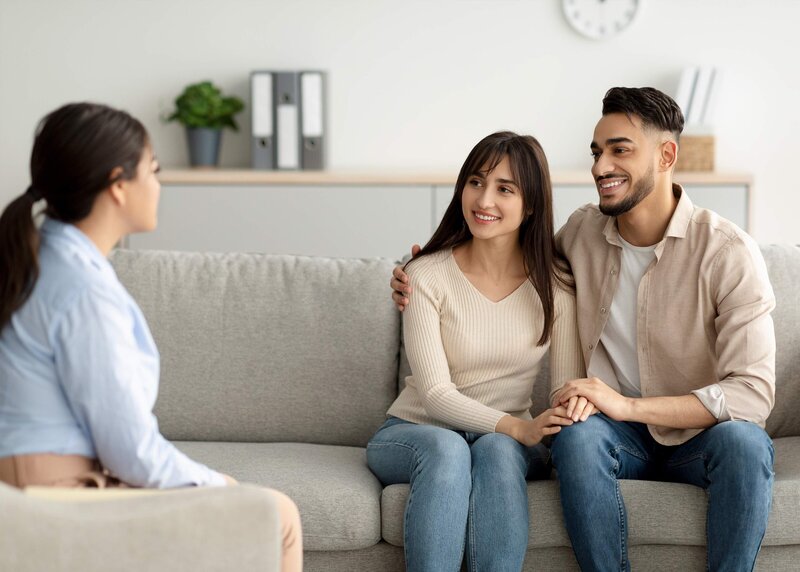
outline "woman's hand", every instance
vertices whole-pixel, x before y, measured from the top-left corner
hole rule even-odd
[[[501,418],[496,427],[496,431],[510,436],[525,446],[533,446],[541,442],[544,436],[556,434],[560,431],[562,426],[568,426],[573,424],[573,420],[568,417],[566,407],[560,406],[546,410],[532,420],[519,419],[510,415]]]

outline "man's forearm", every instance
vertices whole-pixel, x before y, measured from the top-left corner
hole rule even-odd
[[[631,398],[629,421],[645,423],[651,425],[680,429],[703,429],[716,424],[717,420],[700,401],[696,396],[691,394],[683,396]]]

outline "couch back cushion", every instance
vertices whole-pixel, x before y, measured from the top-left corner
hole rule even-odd
[[[767,422],[767,430],[772,437],[795,436],[800,435],[800,416],[797,409],[800,404],[800,247],[785,245],[761,246],[776,299],[776,308],[772,314],[775,328],[776,340],[776,397],[775,406]]]
[[[265,442],[282,441],[364,446],[396,397],[399,344],[399,319],[386,286],[394,262],[382,259],[338,259],[252,254],[210,254],[119,250],[111,258],[121,281],[141,306],[161,354],[161,386],[155,411],[165,437],[174,440]]]

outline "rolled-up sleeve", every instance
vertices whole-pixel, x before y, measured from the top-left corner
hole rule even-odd
[[[134,486],[160,488],[200,485],[225,485],[222,475],[190,459],[162,436],[153,412],[158,386],[158,356],[146,325],[119,299],[99,289],[89,289],[70,304],[55,326],[52,334],[56,369],[65,395],[78,422],[91,439],[99,460],[114,476]]]
[[[771,313],[775,306],[775,299],[763,257],[757,245],[748,237],[736,236],[716,255],[712,275],[712,284],[717,307],[717,316],[714,322],[717,334],[716,345],[718,386],[724,397],[724,411],[717,419],[746,420],[763,426],[774,405],[775,395],[775,334]]]

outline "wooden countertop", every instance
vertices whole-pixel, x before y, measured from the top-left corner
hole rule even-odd
[[[204,168],[191,169],[187,168],[175,169],[164,168],[160,173],[159,177],[162,184],[169,185],[321,185],[362,186],[366,185],[387,186],[453,186],[457,175],[451,173],[433,172],[408,172],[337,170],[313,171],[264,171],[248,169]],[[687,185],[696,184],[729,185],[752,185],[752,176],[747,174],[708,172],[677,172],[674,177],[676,182]],[[589,171],[564,171],[554,170],[551,174],[553,185],[592,185],[592,180]]]

